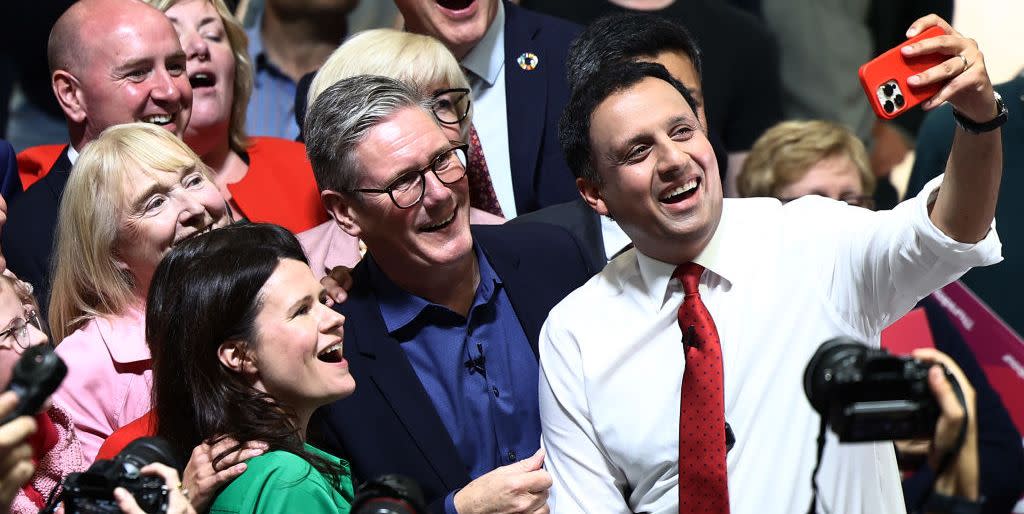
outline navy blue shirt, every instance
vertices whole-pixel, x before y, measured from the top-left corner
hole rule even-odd
[[[394,284],[368,255],[368,272],[378,296],[382,318],[390,335],[398,340],[437,411],[468,470],[469,476],[474,479],[498,467],[529,457],[539,449],[540,431],[538,400],[538,363],[510,302],[502,283],[478,245],[473,245],[479,264],[480,281],[467,317],[404,291]],[[446,507],[451,508],[452,495],[448,495]]]

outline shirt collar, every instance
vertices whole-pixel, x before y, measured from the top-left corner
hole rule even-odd
[[[146,361],[151,359],[150,351],[145,338],[145,314],[142,308],[133,305],[126,308],[124,313],[118,316],[102,317],[95,318],[97,329],[107,347],[113,361],[123,364]]]
[[[80,154],[74,147],[74,146],[69,144],[67,154],[68,159],[71,164],[74,165],[78,158]]]
[[[381,314],[389,334],[393,334],[413,322],[428,308],[448,309],[402,289],[390,279],[376,263],[371,254],[367,253],[366,258],[370,279],[376,292]],[[480,276],[480,282],[476,290],[473,306],[491,302],[502,283],[500,278],[490,264],[480,247],[474,243],[474,250],[477,258]]]
[[[483,37],[462,60],[460,64],[474,75],[484,81],[488,87],[493,86],[497,80],[504,64],[504,29],[505,14],[503,2],[499,1],[496,15]]]
[[[750,271],[750,262],[748,253],[752,251],[751,242],[758,239],[750,227],[745,227],[741,221],[743,217],[737,214],[750,203],[735,199],[724,199],[720,222],[707,246],[693,261],[727,282],[727,287],[732,287],[738,281],[742,282]],[[645,255],[637,250],[638,265],[646,295],[653,300],[657,300],[659,309],[671,295],[669,284],[677,264],[666,263]]]

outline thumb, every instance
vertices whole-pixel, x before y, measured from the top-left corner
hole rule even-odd
[[[19,398],[18,398],[17,394],[12,391],[7,391],[0,395],[0,417],[4,417],[13,412],[18,403]]]
[[[519,465],[521,470],[527,472],[535,471],[541,469],[544,463],[544,459],[546,455],[544,448],[541,448],[531,456],[518,462],[517,465]]]

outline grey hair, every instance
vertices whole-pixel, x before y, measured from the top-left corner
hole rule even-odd
[[[369,130],[404,108],[423,108],[433,120],[430,109],[432,100],[401,82],[387,77],[370,75],[358,75],[341,80],[323,91],[317,98],[306,115],[305,138],[307,154],[320,190],[348,191],[357,187],[358,177],[363,171],[355,155],[355,148],[364,138]]]

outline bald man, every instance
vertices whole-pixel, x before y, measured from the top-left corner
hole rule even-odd
[[[54,24],[48,42],[48,57],[53,91],[66,117],[70,142],[47,174],[15,199],[10,206],[9,221],[2,235],[2,245],[7,252],[8,267],[20,277],[36,286],[37,297],[44,309],[48,302],[50,261],[59,204],[72,166],[83,147],[111,125],[139,121],[153,123],[181,136],[189,120],[193,94],[185,72],[186,59],[173,26],[162,12],[138,0],[83,0],[72,5]]]

